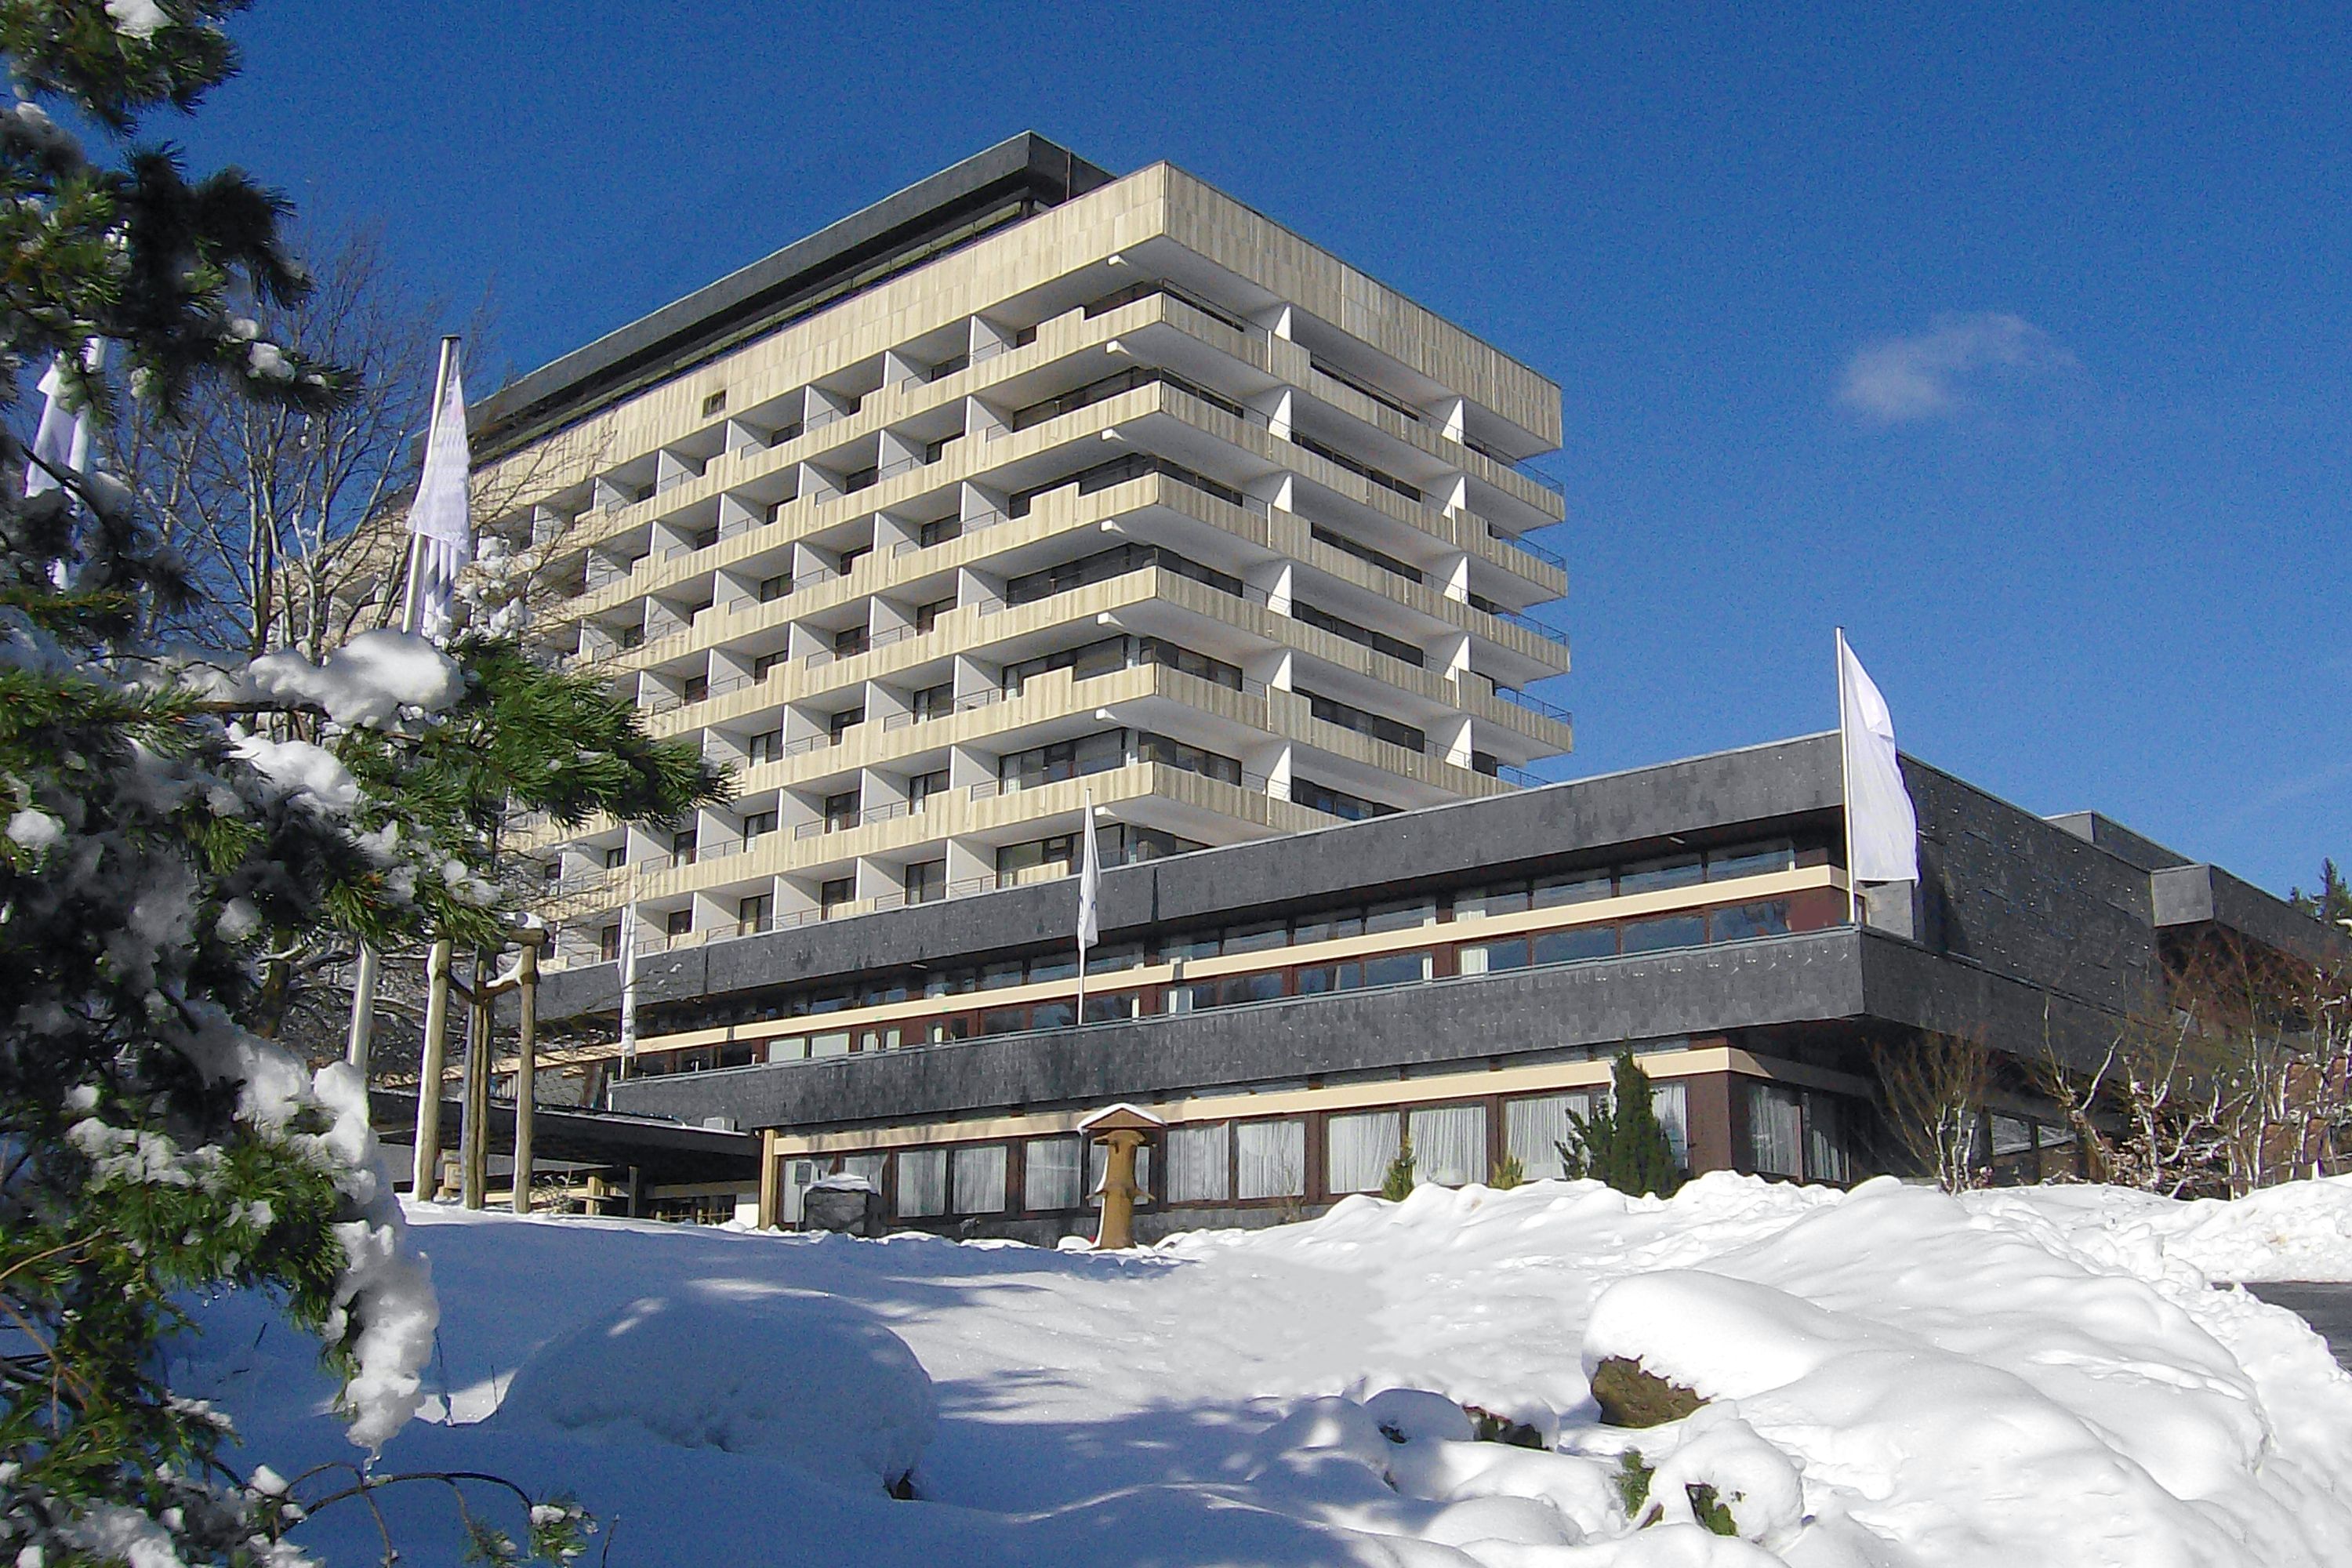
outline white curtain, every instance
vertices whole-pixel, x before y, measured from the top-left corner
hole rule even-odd
[[[959,1148],[952,1152],[954,1207],[959,1214],[987,1214],[1003,1212],[1006,1204],[1006,1150],[1002,1144]]]
[[[1685,1086],[1679,1081],[1653,1085],[1653,1112],[1667,1137],[1677,1167],[1689,1169],[1687,1122],[1687,1102]]]
[[[1751,1160],[1758,1173],[1799,1177],[1803,1174],[1802,1164],[1801,1096],[1797,1090],[1774,1084],[1751,1082],[1749,1086],[1749,1110]]]
[[[947,1151],[938,1149],[900,1152],[897,1156],[897,1192],[896,1213],[901,1217],[927,1217],[943,1215],[946,1205]]]
[[[1327,1122],[1328,1189],[1335,1194],[1378,1191],[1399,1151],[1399,1118],[1395,1111],[1373,1111],[1329,1117]]]
[[[1807,1174],[1812,1180],[1843,1183],[1850,1177],[1838,1102],[1832,1096],[1807,1093],[1803,1106],[1807,1140]]]
[[[1572,1092],[1508,1101],[1506,1106],[1506,1151],[1518,1160],[1528,1180],[1559,1179],[1565,1174],[1558,1150],[1562,1143],[1574,1148],[1579,1142],[1570,1112],[1590,1117],[1593,1097],[1588,1092]]]
[[[803,1158],[784,1161],[780,1192],[779,1224],[798,1224],[804,1216],[803,1199],[806,1190],[819,1177],[818,1161]]]
[[[1304,1195],[1306,1173],[1306,1126],[1302,1120],[1243,1122],[1237,1129],[1237,1196],[1244,1200]]]
[[[885,1169],[888,1156],[878,1153],[847,1155],[842,1162],[844,1173],[860,1176],[866,1180],[877,1193],[884,1190]]]
[[[1229,1194],[1230,1123],[1218,1123],[1171,1128],[1165,1137],[1166,1170],[1161,1201],[1169,1204],[1225,1200]]]
[[[1032,1213],[1077,1208],[1082,1200],[1083,1142],[1075,1137],[1031,1139],[1024,1146],[1024,1208]]]
[[[1466,1105],[1416,1109],[1410,1113],[1409,1131],[1415,1159],[1415,1184],[1431,1184],[1452,1187],[1486,1180],[1487,1173],[1487,1136],[1485,1107]]]

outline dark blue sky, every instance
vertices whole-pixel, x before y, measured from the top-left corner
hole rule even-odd
[[[240,161],[329,223],[382,221],[400,259],[453,300],[495,293],[505,356],[527,369],[1007,134],[1034,128],[1117,172],[1171,159],[1537,366],[1565,389],[1568,603],[1578,669],[1550,692],[1579,716],[1578,775],[1831,726],[1835,719],[1831,628],[1842,622],[1889,698],[1905,748],[2040,812],[2092,807],[2281,890],[2352,847],[2352,185],[2344,9],[2157,6],[1814,7],[1804,18],[1654,15],[1656,6],[981,6],[445,3],[374,6],[274,0],[236,25],[248,68],[185,132],[197,162]]]

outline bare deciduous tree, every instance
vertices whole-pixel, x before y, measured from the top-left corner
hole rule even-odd
[[[1873,1043],[1872,1055],[1881,1099],[1882,1121],[1903,1155],[1948,1193],[1986,1185],[1990,1177],[1979,1130],[1981,1109],[1993,1079],[1992,1052],[1978,1038],[1941,1035],[1926,1035],[1896,1043]]]

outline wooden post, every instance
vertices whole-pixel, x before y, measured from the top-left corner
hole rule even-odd
[[[477,952],[469,994],[469,1026],[465,1077],[465,1097],[461,1140],[461,1203],[467,1210],[480,1211],[486,1206],[488,1138],[488,1131],[491,1060],[494,1050],[488,983],[494,973],[495,956],[485,950]]]
[[[1130,1249],[1134,1244],[1133,1218],[1136,1192],[1136,1153],[1145,1140],[1141,1132],[1122,1129],[1109,1132],[1101,1140],[1107,1146],[1106,1172],[1102,1190],[1102,1205],[1096,1250]]]
[[[446,937],[432,943],[427,962],[427,1001],[417,1091],[418,1097],[412,1176],[412,1198],[419,1202],[431,1201],[438,1192],[440,1178],[440,1114],[443,1080],[446,1074],[446,1034],[453,943]]]
[[[519,1061],[517,1079],[513,1158],[514,1176],[511,1208],[518,1215],[530,1212],[530,1189],[533,1167],[533,1139],[536,1026],[536,990],[538,980],[539,931],[526,931],[518,958],[519,1026]]]
[[[781,1200],[781,1163],[777,1149],[778,1138],[774,1129],[762,1129],[761,1133],[757,1224],[760,1229],[773,1229],[779,1226]]]

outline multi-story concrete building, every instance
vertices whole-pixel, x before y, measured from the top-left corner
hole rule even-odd
[[[634,695],[659,733],[688,736],[737,772],[737,797],[672,836],[600,821],[573,835],[541,829],[560,966],[612,959],[630,918],[643,953],[1060,877],[1071,870],[1088,798],[1105,864],[1117,865],[1513,789],[1526,765],[1571,746],[1568,717],[1528,690],[1569,668],[1564,636],[1528,613],[1567,589],[1560,561],[1523,536],[1563,518],[1560,496],[1522,465],[1559,443],[1559,392],[1543,377],[1199,181],[1162,163],[1118,179],[1031,135],[952,167],[524,378],[475,411],[477,471],[500,531],[540,539],[566,598],[536,630]]]

